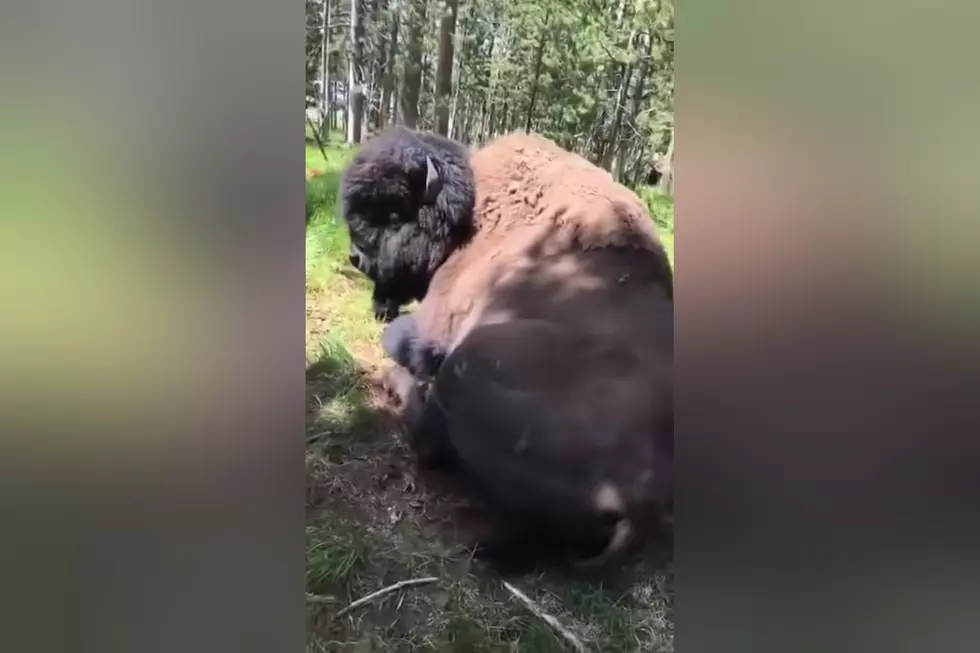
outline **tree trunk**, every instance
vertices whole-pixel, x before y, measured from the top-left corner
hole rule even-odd
[[[608,144],[608,140],[601,137],[607,133],[606,126],[607,119],[615,115],[617,109],[609,107],[608,101],[604,99],[604,106],[598,117],[597,124],[593,126],[592,154],[591,158],[592,162],[601,167],[608,167],[603,164],[607,157],[606,152]],[[623,70],[622,66],[615,62],[611,62],[608,74],[600,76],[601,80],[600,90],[597,97],[605,98],[609,89],[613,85],[616,71]],[[628,0],[620,0],[617,10],[617,14],[615,22],[617,29],[622,29],[628,3]],[[634,37],[635,29],[627,37],[627,47]],[[641,8],[643,0],[637,0],[637,11]]]
[[[499,28],[499,21],[495,20],[491,31],[487,57],[487,65],[483,98],[483,105],[480,120],[478,141],[483,144],[490,138],[494,124],[498,104],[495,94],[499,74],[494,65],[498,45],[497,32]]]
[[[391,26],[385,55],[382,86],[382,92],[380,112],[380,129],[394,122],[397,115],[397,104],[389,120],[389,113],[392,103],[392,98],[395,82],[395,71],[394,67],[396,54],[400,19],[400,10],[397,0],[393,0],[390,5],[391,15]]]
[[[340,126],[344,134],[349,134],[349,119],[350,117],[349,104],[344,111],[340,112],[341,116],[341,122]],[[349,79],[345,84],[348,104],[350,101],[350,96]]]
[[[453,93],[449,115],[448,134],[453,138],[457,138],[460,123],[461,104],[460,95],[459,82],[457,82]]]
[[[643,183],[643,172],[645,169],[643,162],[646,156],[647,147],[648,147],[646,138],[645,138],[639,147],[631,172],[631,181],[630,186],[636,188]]]
[[[472,142],[472,127],[473,117],[475,113],[468,101],[464,108],[463,114],[464,118],[463,123],[463,141],[469,144]]]
[[[629,123],[635,134],[636,130],[636,119],[640,111],[640,103],[645,91],[645,86],[649,71],[654,36],[649,32],[646,36],[646,46],[643,57],[639,66],[636,83],[633,89],[630,101],[629,118]],[[621,183],[625,176],[629,139],[623,139],[620,143],[614,170],[614,178]]]
[[[395,80],[395,89],[394,96],[391,100],[391,125],[398,125],[398,98],[400,98],[402,93],[402,84],[400,79]]]
[[[423,50],[422,45],[422,38],[426,20],[426,0],[412,0],[409,9],[409,16],[408,37],[400,100],[401,108],[401,119],[403,124],[410,128],[417,128],[420,91],[421,87]]]
[[[609,138],[606,144],[602,160],[602,167],[607,170],[611,170],[614,155],[617,153],[620,147],[619,136],[627,93],[632,81],[633,71],[633,67],[632,63],[627,63],[624,67],[622,78],[619,89],[616,96],[616,105],[613,115]]]
[[[463,48],[465,31],[468,23],[467,17],[472,5],[472,1],[464,5],[459,19],[455,37],[454,49],[457,59],[454,63],[451,83],[452,93],[451,106],[449,116],[448,132],[451,137],[457,138],[459,130],[459,113],[462,82]]]
[[[673,194],[673,181],[674,137],[674,128],[672,124],[670,135],[670,140],[662,168],[662,175],[659,181],[658,185],[661,190],[667,193]]]
[[[466,111],[465,100],[456,100],[452,108],[450,116],[450,121],[449,136],[454,139],[462,142],[466,142],[465,134],[466,118]]]
[[[383,77],[384,52],[384,34],[379,25],[381,13],[387,0],[371,0],[370,23],[366,28],[367,33],[371,35],[369,39],[370,43],[371,77],[366,96],[367,109],[369,116],[369,127],[373,125],[376,130],[380,127],[380,100],[380,95],[378,91]]]
[[[458,0],[445,0],[443,11],[440,22],[439,36],[438,59],[435,80],[434,102],[435,106],[435,131],[442,135],[447,135],[449,128],[449,109],[450,95],[452,88],[455,31],[458,11]]]
[[[361,137],[363,113],[363,81],[362,77],[363,65],[363,34],[362,17],[358,4],[359,0],[351,0],[350,7],[350,23],[351,51],[348,60],[348,120],[347,141],[348,145],[355,145],[361,143]]]
[[[323,19],[323,32],[321,44],[321,88],[320,121],[319,127],[321,139],[325,142],[329,142],[331,101],[329,65],[330,61],[329,51],[330,43],[329,35],[331,18],[330,9],[331,0],[324,0]]]
[[[538,85],[543,61],[543,57],[546,41],[548,26],[548,20],[547,17],[538,40],[535,58],[535,65],[534,74],[525,125],[525,133],[530,133],[532,124],[534,108],[538,90]]]

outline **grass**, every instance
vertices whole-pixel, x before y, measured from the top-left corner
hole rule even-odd
[[[461,527],[443,501],[422,490],[415,479],[412,458],[396,435],[397,425],[385,416],[374,378],[382,357],[378,340],[380,328],[371,315],[369,285],[347,262],[348,237],[337,215],[337,180],[352,153],[340,135],[333,135],[325,157],[308,138],[306,151],[307,171],[307,470],[306,591],[319,597],[308,605],[308,651],[426,651],[558,653],[568,647],[541,619],[530,614],[503,589],[499,580],[473,562],[471,551],[454,535]],[[545,575],[513,582],[593,650],[611,653],[673,650],[672,573],[663,560],[644,559],[596,583]],[[647,203],[673,261],[673,200],[650,187],[637,192]],[[401,580],[432,575],[439,582],[397,591],[341,616],[337,612],[352,601]]]

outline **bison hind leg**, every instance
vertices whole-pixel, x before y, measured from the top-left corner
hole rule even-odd
[[[576,574],[599,569],[610,557],[610,532],[607,528],[597,527],[587,536],[580,532],[573,535],[544,519],[524,519],[510,515],[499,515],[493,535],[480,542],[474,555],[503,575],[521,575],[545,569],[551,569]]]
[[[492,535],[480,541],[475,549],[475,557],[491,567],[498,573],[505,576],[530,574],[544,568],[565,566],[563,557],[555,554],[559,551],[550,535],[524,522],[516,522],[500,516],[496,519],[495,527]]]

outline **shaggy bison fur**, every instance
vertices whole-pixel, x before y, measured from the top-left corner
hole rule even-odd
[[[391,358],[415,380],[402,385],[411,440],[423,465],[452,462],[512,526],[514,539],[500,539],[508,555],[532,542],[558,544],[577,556],[593,556],[590,563],[604,563],[672,509],[673,413],[673,274],[646,207],[636,195],[586,160],[537,135],[511,133],[471,153],[472,173],[461,172],[467,161],[460,155],[454,175],[438,182],[444,191],[458,179],[476,179],[476,199],[470,234],[452,230],[459,217],[446,211],[419,211],[414,198],[395,210],[390,195],[385,209],[372,210],[372,198],[357,195],[364,184],[347,185],[346,205],[359,207],[350,228],[365,269],[403,270],[414,289],[425,288],[418,310],[391,323],[382,340]],[[387,184],[422,187],[418,156],[396,155],[390,150],[410,138],[402,131],[380,151]],[[374,272],[376,297],[397,302],[407,293],[392,290],[399,278]],[[376,247],[368,251],[362,243],[396,242],[407,228],[416,236],[412,248]],[[372,150],[362,151],[356,174],[362,183],[372,168]],[[399,216],[386,221],[364,217],[386,211]],[[411,162],[403,169],[388,164],[396,159]],[[378,278],[387,284],[378,295]]]
[[[340,191],[342,213],[349,230],[351,243],[350,262],[374,282],[373,304],[376,317],[386,321],[397,317],[400,306],[425,295],[430,279],[455,246],[469,237],[473,229],[474,181],[468,149],[459,143],[437,135],[396,127],[368,140],[353,159],[341,180]]]

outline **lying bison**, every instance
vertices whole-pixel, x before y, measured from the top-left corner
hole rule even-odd
[[[423,299],[414,313],[396,318],[386,329],[382,344],[399,366],[412,442],[423,464],[453,462],[516,529],[515,545],[546,539],[599,564],[621,551],[634,535],[672,509],[673,409],[673,275],[644,203],[603,171],[542,137],[524,134],[507,135],[468,155],[460,144],[398,128],[378,136],[355,157],[342,182],[341,193],[355,263],[374,283],[375,314],[391,320],[410,299]],[[467,205],[475,181],[475,205]]]

